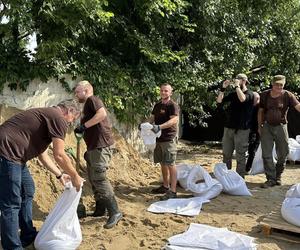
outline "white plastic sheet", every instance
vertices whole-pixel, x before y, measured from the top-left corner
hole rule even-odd
[[[296,226],[300,227],[300,183],[293,185],[287,192],[281,208],[281,213],[283,218],[288,222]]]
[[[82,188],[78,193],[72,185],[70,181],[66,186],[66,187],[63,193],[46,219],[34,242],[35,248],[38,250],[74,250],[79,247],[82,240],[81,230],[77,214],[77,206],[78,206],[82,190]]]
[[[195,249],[202,249],[225,250],[252,250],[256,249],[256,245],[254,242],[255,238],[247,236],[234,232],[230,231],[226,228],[218,228],[206,225],[192,223],[186,232],[173,236],[168,239],[169,245],[164,248],[166,249],[175,250],[188,249],[186,250]]]
[[[236,172],[232,170],[228,170],[228,169],[225,163],[216,163],[214,169],[214,174],[215,176],[222,185],[223,187],[223,191],[226,193],[233,195],[247,196],[251,196],[251,194],[247,187],[244,179]]]
[[[192,168],[187,179],[187,190],[190,190],[193,194],[194,196],[201,197],[205,199],[209,200],[214,198],[220,194],[222,190],[222,186],[217,180],[212,178],[207,171],[200,166],[197,166]]]
[[[161,131],[160,131],[157,133],[155,133],[151,130],[153,127],[154,126],[147,122],[141,124],[141,129],[140,134],[144,143],[146,147],[150,149],[154,149],[156,144],[156,138],[160,137],[161,135]]]
[[[161,201],[151,204],[147,210],[147,211],[155,213],[171,213],[188,216],[195,216],[199,214],[203,203],[209,202],[208,200],[204,200],[200,197],[195,197],[197,198],[175,199],[169,199],[165,201]]]

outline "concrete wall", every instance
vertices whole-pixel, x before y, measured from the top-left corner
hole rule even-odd
[[[55,105],[61,101],[70,98],[74,98],[73,94],[66,91],[59,82],[54,79],[52,79],[45,83],[38,80],[35,80],[30,83],[26,91],[16,90],[12,90],[6,85],[0,95],[0,123],[4,122],[4,119],[11,116],[6,112],[13,112],[18,109],[23,110],[36,107],[47,107]],[[109,114],[110,118],[115,129],[117,129],[122,136],[136,149],[141,152],[144,152],[145,150],[140,139],[139,138],[137,128],[134,128],[130,125],[123,124],[119,123],[113,114]],[[71,77],[65,76],[66,81],[71,89],[73,88],[78,81],[71,80]]]

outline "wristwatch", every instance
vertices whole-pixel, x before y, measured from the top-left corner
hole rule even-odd
[[[235,86],[234,89],[240,88],[240,86]]]

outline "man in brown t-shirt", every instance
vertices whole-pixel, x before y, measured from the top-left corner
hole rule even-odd
[[[287,156],[289,152],[287,122],[287,112],[290,107],[294,107],[300,113],[300,104],[294,95],[290,92],[283,89],[286,81],[285,75],[277,75],[273,77],[272,85],[272,89],[262,92],[260,98],[260,102],[258,114],[258,132],[260,133],[261,137],[262,154],[267,181],[260,186],[263,188],[271,187],[277,185],[281,185],[281,176],[285,166]],[[272,154],[274,142],[276,147],[277,157],[276,167],[274,164]]]
[[[157,103],[155,105],[152,111],[152,115],[147,121],[153,124],[152,132],[157,133],[161,130],[161,135],[156,141],[156,146],[154,152],[154,163],[160,163],[163,180],[163,184],[159,187],[152,190],[152,193],[159,194],[165,194],[161,199],[177,198],[176,192],[177,176],[176,166],[175,163],[177,151],[176,145],[175,138],[177,134],[177,126],[179,114],[179,108],[177,104],[171,99],[172,93],[172,88],[170,84],[166,83],[160,86],[160,92],[161,100]]]
[[[64,151],[64,140],[69,122],[72,122],[80,116],[80,110],[74,101],[67,100],[58,104],[58,106],[46,108],[36,108],[21,112],[12,117],[3,123],[0,127],[0,199],[1,221],[1,242],[4,249],[22,249],[33,242],[37,233],[35,228],[32,223],[32,202],[35,189],[33,180],[26,165],[26,161],[36,157],[60,180],[62,184],[71,179],[74,187],[79,191],[82,181],[72,164],[69,158]],[[51,142],[53,145],[53,152],[55,160],[60,167],[67,173],[65,175],[53,162],[47,152],[47,148]]]
[[[119,210],[112,186],[106,175],[106,172],[109,166],[112,154],[111,146],[114,144],[112,133],[112,128],[102,101],[97,97],[93,95],[93,86],[87,81],[80,81],[75,88],[75,95],[79,102],[84,103],[83,114],[81,121],[81,125],[75,129],[74,133],[82,133],[87,146],[87,151],[85,154],[85,159],[87,163],[88,175],[90,183],[91,183],[96,203],[96,207],[92,216],[103,216],[107,209],[109,217],[104,227],[107,229],[111,228],[117,224],[122,218],[122,214]]]

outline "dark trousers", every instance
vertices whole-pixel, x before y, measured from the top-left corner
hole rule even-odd
[[[258,132],[253,130],[251,130],[249,136],[248,154],[248,156],[246,164],[246,172],[250,171],[255,155],[256,152],[259,146],[260,141],[260,137]]]
[[[110,147],[101,148],[92,150],[86,152],[84,157],[87,163],[87,167],[89,180],[92,186],[93,191],[94,195],[96,201],[109,198],[114,197],[114,192],[110,182],[106,174],[112,155]]]
[[[32,202],[35,190],[35,188],[33,180],[26,165],[20,165],[13,162],[9,161],[2,157],[0,157],[0,199],[1,221],[1,242],[4,250],[19,250],[33,242],[37,233],[32,223]],[[19,228],[20,230],[20,236],[19,233]]]

